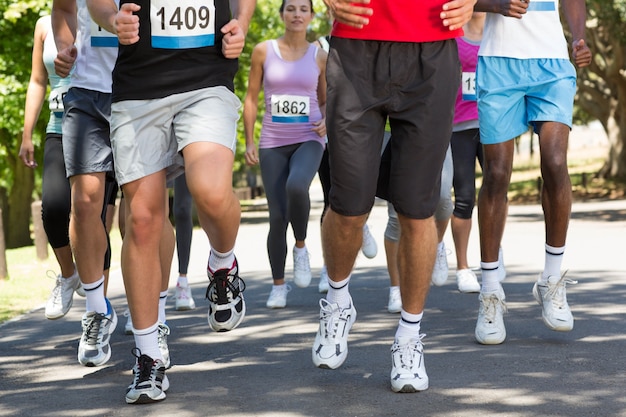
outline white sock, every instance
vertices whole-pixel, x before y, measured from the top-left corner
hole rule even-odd
[[[330,279],[328,281],[329,285],[329,289],[326,296],[326,300],[331,303],[337,303],[340,308],[349,308],[351,305],[351,297],[349,291],[349,283],[351,276],[350,274],[348,277],[341,281],[335,282]]]
[[[165,309],[167,300],[168,292],[167,290],[165,291],[160,292],[159,298],[158,317],[158,321],[161,323],[166,323],[166,314]]]
[[[406,312],[403,307],[401,311],[401,316],[395,336],[396,339],[400,337],[407,337],[415,340],[419,340],[419,336],[421,327],[421,320],[423,317],[423,312],[418,314],[413,314]]]
[[[293,250],[295,255],[303,255],[307,253],[307,249],[306,246],[302,247],[303,248],[299,248],[295,246],[294,245]]]
[[[221,269],[231,269],[235,261],[234,248],[229,251],[225,253],[221,253],[212,248],[210,253],[208,266],[211,271],[215,272]]]
[[[108,308],[105,297],[104,292],[104,282],[105,278],[104,274],[100,279],[93,283],[85,284],[87,283],[81,282],[81,283],[85,291],[86,299],[86,311],[91,313],[91,311],[104,314],[108,314]]]
[[[553,247],[545,243],[545,264],[543,272],[542,271],[540,282],[545,283],[549,276],[555,276],[560,277],[561,273],[561,268],[565,247]]]
[[[499,279],[499,262],[497,261],[495,262],[481,262],[481,292],[484,293],[494,292],[501,288],[501,285]]]
[[[134,333],[135,344],[142,354],[147,355],[153,359],[158,359],[163,360],[161,352],[158,346],[158,323],[156,323],[145,329],[133,329]]]
[[[179,276],[177,280],[177,284],[181,287],[188,287],[188,280],[187,276]]]

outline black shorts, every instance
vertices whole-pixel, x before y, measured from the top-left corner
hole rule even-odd
[[[451,134],[455,100],[460,83],[461,71],[455,40],[425,43],[403,43],[332,38],[326,73],[328,87],[327,102],[327,128],[331,178],[330,205],[335,212],[348,216],[364,215],[370,211],[377,194],[391,202],[398,213],[410,218],[421,219],[432,216],[439,200],[441,171]],[[385,163],[381,164],[381,147],[387,117],[390,125],[392,138],[384,159]]]

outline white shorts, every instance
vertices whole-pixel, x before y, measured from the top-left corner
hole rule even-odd
[[[220,144],[235,152],[237,141],[237,125],[241,102],[227,87],[219,86],[172,95],[164,98],[147,100],[127,100],[113,103],[111,107],[111,138],[117,182],[122,185],[166,169],[168,178],[173,178],[183,171],[182,149],[189,144],[199,142],[208,142]]]

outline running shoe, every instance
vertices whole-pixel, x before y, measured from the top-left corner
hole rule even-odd
[[[576,284],[577,280],[565,279],[565,272],[561,277],[555,276],[550,276],[545,284],[537,282],[534,284],[533,291],[534,298],[542,306],[542,318],[545,325],[550,329],[556,331],[572,331],[574,324],[574,320],[567,301],[566,292],[566,284]]]
[[[133,328],[132,318],[131,317],[130,311],[128,308],[124,311],[123,315],[128,318],[125,324],[124,331],[126,335],[131,335],[134,333]]]
[[[436,258],[431,277],[431,281],[433,285],[438,286],[444,285],[448,278],[448,267],[447,252],[443,241],[440,246],[438,244]]]
[[[361,251],[363,255],[370,259],[374,258],[377,255],[378,249],[376,241],[372,235],[367,224],[363,225],[363,235],[362,242]]]
[[[195,302],[192,295],[191,286],[182,286],[177,283],[175,291],[175,310],[180,311],[192,310],[196,308]]]
[[[390,287],[388,304],[387,309],[389,313],[400,313],[402,308],[402,302],[401,295],[399,287]]]
[[[356,310],[351,300],[349,308],[340,308],[338,304],[334,303],[330,303],[325,299],[319,299],[320,310],[319,327],[312,349],[312,358],[314,365],[320,368],[335,369],[342,365],[347,357],[348,349],[347,342],[349,333],[352,326],[356,319]]]
[[[462,293],[475,293],[480,292],[480,288],[481,288],[476,275],[471,269],[467,268],[468,269],[463,269],[457,270],[456,275],[458,290]]]
[[[505,296],[503,289],[501,288],[495,292],[485,293],[481,292],[479,295],[479,309],[475,333],[475,338],[479,343],[487,345],[501,344],[506,339],[506,331],[503,319],[503,315],[506,311]]]
[[[243,295],[245,288],[245,282],[238,276],[238,261],[235,259],[230,269],[221,269],[214,272],[207,266],[207,271],[210,282],[207,288],[206,297],[209,301],[208,320],[209,325],[214,331],[221,332],[229,331],[237,327],[244,318],[246,310],[245,301]]]
[[[170,333],[170,329],[168,325],[164,323],[158,323],[158,344],[163,360],[164,365],[167,370],[171,367],[170,354],[167,339]]]
[[[304,253],[298,254],[297,253],[295,245],[292,252],[293,256],[294,278],[293,280],[295,285],[301,288],[304,288],[308,287],[311,281],[312,277],[310,265],[310,260],[308,251],[305,247]]]
[[[287,295],[291,288],[287,283],[282,285],[273,285],[270,294],[266,303],[266,307],[272,309],[278,309],[285,308],[287,303]]]
[[[125,397],[127,404],[145,404],[164,400],[166,397],[166,392],[169,387],[169,381],[165,374],[166,368],[165,364],[159,359],[154,360],[147,355],[141,354],[140,349],[134,348],[131,352],[137,359],[135,364],[132,370],[133,374],[133,382],[128,386]]]
[[[392,346],[391,351],[392,366],[391,373],[391,387],[393,392],[408,393],[418,392],[428,389],[429,383],[429,379],[425,369],[423,353],[423,345],[421,341],[426,335],[421,334],[418,339],[414,339],[406,337],[398,337]]]
[[[52,291],[50,296],[47,301],[45,308],[45,317],[51,320],[58,319],[66,315],[72,307],[74,292],[82,288],[77,270],[75,272],[71,277],[65,278],[61,274],[54,276],[54,272],[48,270],[48,277],[56,280],[55,286]]]
[[[319,282],[318,287],[318,292],[321,293],[327,293],[329,289],[329,280],[326,266],[324,265],[321,270]]]
[[[108,310],[106,314],[98,313],[93,311],[85,313],[82,318],[82,326],[83,332],[79,343],[78,354],[78,359],[81,364],[85,366],[91,367],[104,365],[110,358],[111,354],[110,344],[109,343],[111,335],[115,329],[117,324],[117,316],[108,299],[106,301]]]

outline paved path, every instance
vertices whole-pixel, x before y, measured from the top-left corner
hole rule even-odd
[[[125,301],[119,269],[111,275],[110,297],[121,319],[112,341],[113,358],[102,368],[86,368],[79,365],[76,356],[84,300],[76,296],[73,310],[63,319],[47,322],[41,309],[0,327],[0,416],[222,416],[270,416],[274,417],[365,416],[626,416],[626,274],[624,240],[626,229],[626,201],[575,204],[565,264],[569,277],[580,282],[567,288],[576,323],[573,332],[557,333],[546,329],[531,293],[532,283],[543,264],[543,224],[539,205],[511,207],[503,244],[508,275],[504,284],[508,303],[506,343],[496,346],[480,346],[473,337],[478,296],[458,293],[454,279],[454,255],[449,256],[451,269],[449,283],[431,290],[423,325],[426,363],[431,389],[418,394],[393,394],[389,388],[390,348],[398,317],[386,312],[388,285],[382,241],[387,212],[384,203],[375,206],[369,224],[379,243],[379,255],[373,259],[359,258],[351,287],[359,317],[350,336],[350,352],[346,363],[336,371],[316,369],[311,362],[311,346],[317,326],[318,305],[317,278],[308,289],[293,288],[285,310],[269,310],[264,307],[271,283],[265,248],[267,213],[257,212],[244,214],[236,251],[246,285],[247,317],[242,325],[230,333],[212,333],[206,322],[207,302],[203,298],[207,283],[204,271],[208,245],[202,232],[194,235],[190,274],[198,309],[190,312],[175,312],[172,299],[168,305],[168,321],[172,331],[169,344],[174,365],[168,372],[171,384],[167,399],[158,405],[130,406],[124,403],[124,389],[130,382],[132,337],[123,334]],[[320,198],[315,189],[308,243],[316,278],[322,264],[319,236]],[[472,234],[471,262],[478,265],[477,232]],[[453,247],[449,231],[445,239],[448,247]]]

